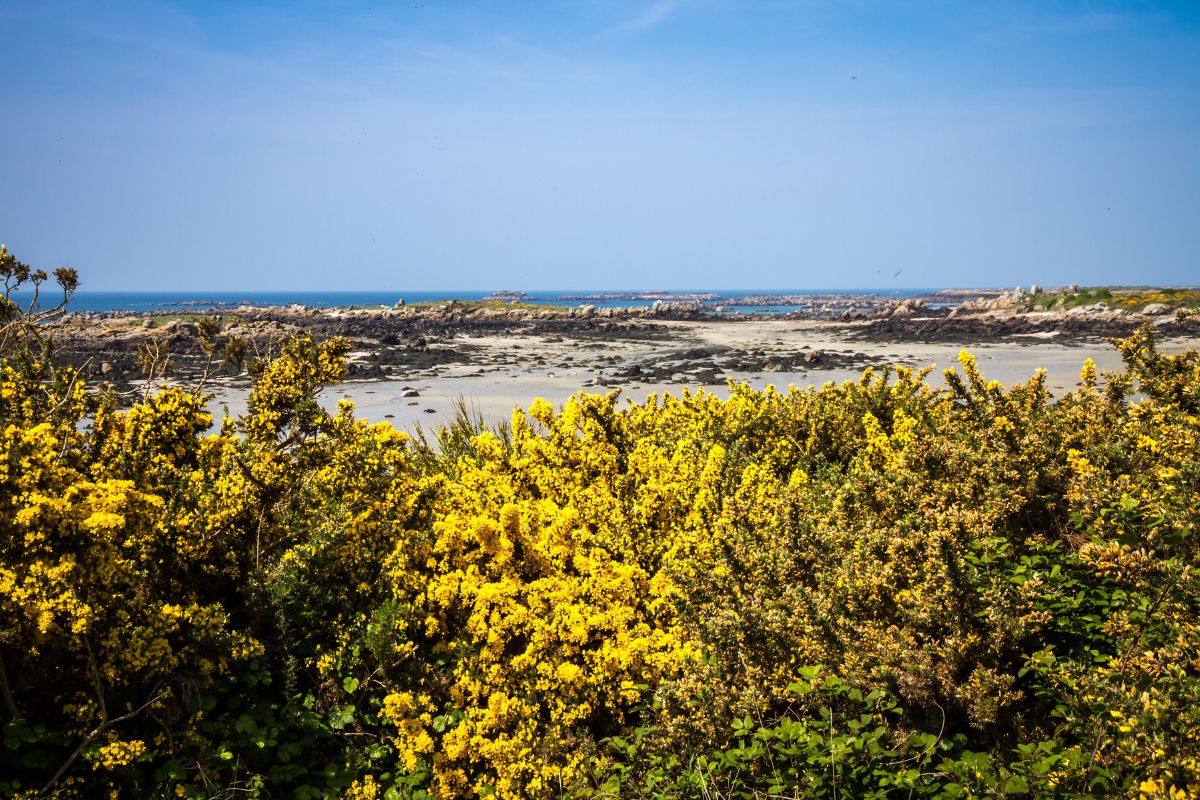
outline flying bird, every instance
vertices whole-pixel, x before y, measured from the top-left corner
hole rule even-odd
[[[903,267],[895,272],[893,276],[894,278],[899,276],[904,270]]]

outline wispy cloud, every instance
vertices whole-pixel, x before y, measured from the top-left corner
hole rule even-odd
[[[635,15],[599,33],[595,38],[619,38],[638,35],[649,31],[665,22],[679,10],[688,4],[688,0],[657,0],[646,5]]]

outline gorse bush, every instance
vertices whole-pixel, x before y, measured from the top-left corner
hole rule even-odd
[[[274,359],[251,364],[255,385],[246,416],[213,427],[200,394],[166,387],[124,410],[28,343],[41,329],[8,336],[0,384],[0,795],[19,797],[724,797],[1185,797],[1200,793],[1200,587],[1197,577],[1200,507],[1200,354],[1162,355],[1148,328],[1118,343],[1125,371],[1101,376],[1086,362],[1078,390],[1053,400],[1039,375],[1013,388],[986,381],[966,352],[938,389],[920,371],[869,371],[856,381],[785,393],[734,386],[727,400],[701,392],[620,405],[617,395],[573,397],[560,411],[538,400],[500,432],[462,420],[434,450],[389,426],[357,420],[349,403],[328,415],[314,396],[344,375],[345,341],[291,340]]]

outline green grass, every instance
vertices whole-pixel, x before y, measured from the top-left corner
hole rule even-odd
[[[1162,303],[1170,309],[1183,308],[1200,308],[1200,290],[1191,288],[1181,289],[1171,288],[1101,286],[1085,288],[1074,294],[1044,294],[1036,295],[1026,294],[1023,299],[1025,310],[1048,310],[1055,308],[1069,309],[1091,305],[1101,302],[1111,309],[1139,311],[1151,304]]]
[[[226,321],[219,315],[213,315],[201,313],[182,313],[178,314],[158,315],[136,319],[139,325],[143,319],[150,319],[152,328],[159,328],[164,327],[172,322],[189,323],[196,323],[203,319],[210,317],[214,318],[218,323]]]

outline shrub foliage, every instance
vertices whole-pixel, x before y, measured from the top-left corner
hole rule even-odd
[[[1117,343],[1126,369],[1101,376],[1086,362],[1078,390],[1052,400],[1040,374],[1013,388],[986,381],[967,352],[936,389],[925,371],[868,371],[858,381],[788,392],[733,386],[727,400],[700,391],[621,405],[616,394],[574,396],[560,411],[539,400],[495,431],[463,421],[430,447],[389,426],[357,420],[349,403],[328,415],[315,396],[344,375],[345,341],[291,340],[274,359],[250,365],[256,382],[246,416],[213,425],[201,393],[164,387],[126,409],[52,362],[42,329],[21,308],[5,306],[0,424],[0,796],[498,797],[1184,797],[1200,793],[1200,537],[1200,354],[1162,355],[1149,328]]]

